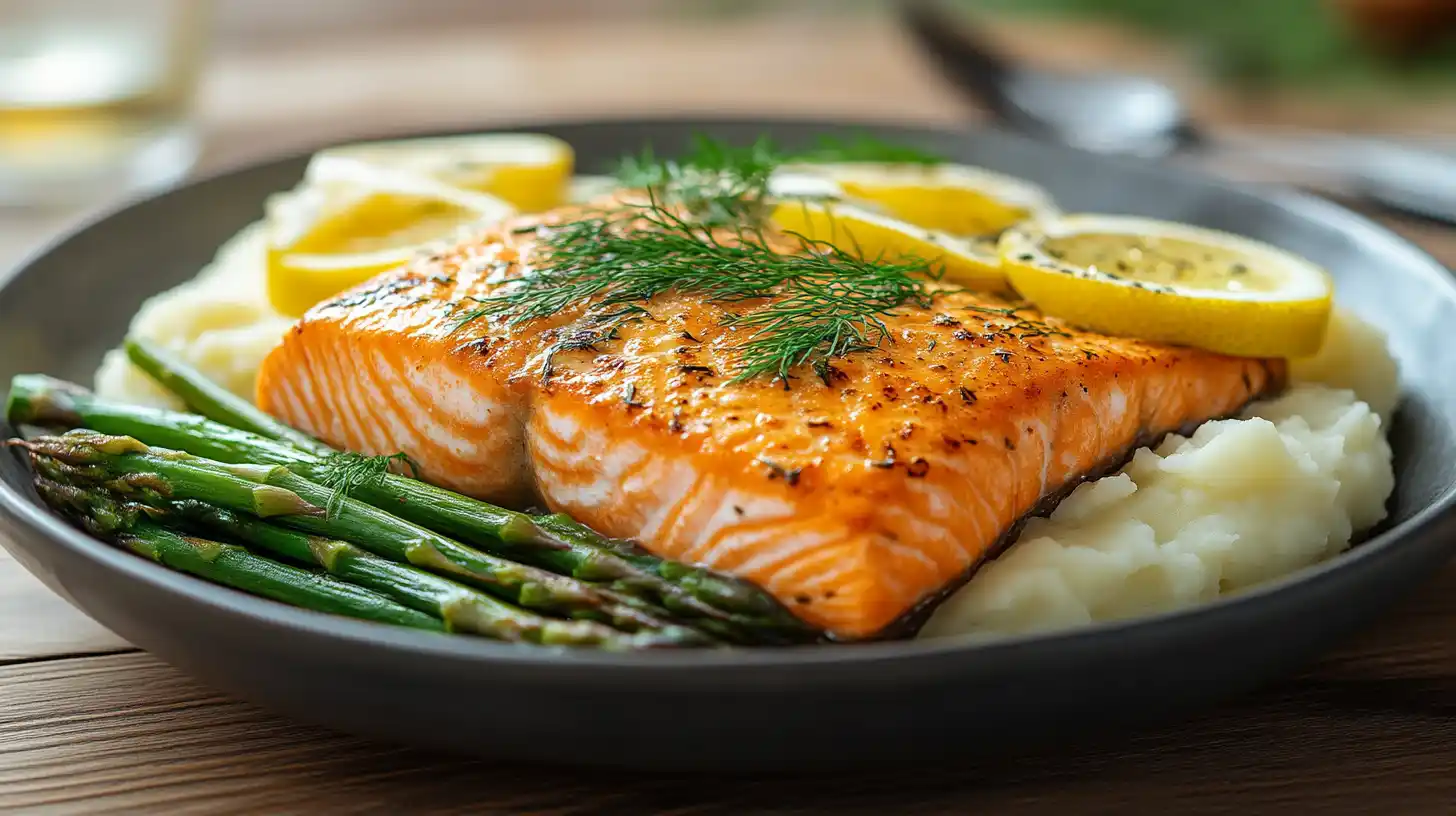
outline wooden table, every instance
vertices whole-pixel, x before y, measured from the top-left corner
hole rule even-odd
[[[201,687],[70,609],[0,552],[0,812],[29,808],[51,812],[524,812],[541,813],[948,812],[1089,813],[1112,812],[1247,813],[1294,805],[1325,813],[1439,813],[1456,809],[1456,564],[1449,566],[1377,624],[1299,676],[1183,723],[1087,749],[1069,750],[1015,763],[968,765],[949,757],[943,766],[835,777],[723,779],[575,771],[456,759],[365,741],[287,722]],[[225,44],[203,94],[201,117],[211,136],[207,165],[230,164],[270,152],[384,128],[476,124],[543,117],[690,110],[869,116],[937,122],[960,121],[973,114],[930,76],[894,31],[875,19],[828,24],[801,19],[687,24],[610,24],[571,28],[524,22],[502,27],[407,30],[335,40]],[[1401,222],[1395,226],[1456,266],[1456,230]],[[0,255],[14,257],[54,222],[0,220]]]

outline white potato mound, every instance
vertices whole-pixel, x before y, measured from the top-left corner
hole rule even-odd
[[[264,288],[265,240],[260,224],[246,228],[220,248],[215,260],[192,280],[148,300],[131,321],[130,334],[158,343],[237,395],[252,399],[257,372],[264,357],[275,347],[294,321],[276,312],[268,302]],[[178,409],[180,404],[129,363],[122,351],[112,351],[106,356],[95,378],[95,390],[101,395],[115,400]]]
[[[1291,361],[1290,372],[1294,382],[1318,383],[1352,390],[1380,416],[1389,418],[1393,413],[1399,399],[1398,365],[1387,349],[1387,338],[1382,330],[1341,309],[1336,309],[1320,351],[1314,356]]]
[[[1295,367],[1296,379],[1330,375],[1336,385],[1352,385],[1357,391],[1305,380],[1279,398],[1254,404],[1238,419],[1207,422],[1190,437],[1171,436],[1155,449],[1141,449],[1121,472],[1078,487],[1048,518],[1032,519],[1014,545],[941,605],[921,632],[922,637],[970,634],[989,637],[1062,628],[1150,614],[1194,605],[1268,581],[1331,557],[1347,548],[1353,536],[1383,520],[1394,483],[1391,451],[1375,403],[1388,416],[1396,403],[1395,366],[1378,331],[1347,314],[1331,326],[1331,360]]]

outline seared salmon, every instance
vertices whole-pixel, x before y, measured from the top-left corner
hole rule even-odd
[[[892,339],[874,350],[836,359],[823,381],[811,371],[789,382],[734,381],[738,349],[750,331],[723,325],[725,307],[683,294],[660,295],[612,337],[597,336],[579,322],[585,303],[516,328],[486,318],[460,323],[462,312],[497,290],[532,248],[531,237],[506,229],[373,280],[309,312],[262,365],[256,397],[260,408],[337,446],[370,454],[408,453],[427,480],[482,499],[515,504],[542,502],[612,536],[635,539],[655,554],[732,573],[763,586],[806,621],[846,640],[886,634],[961,582],[1012,539],[1021,521],[1166,433],[1226,415],[1283,386],[1284,365],[1083,332],[989,296],[945,289],[928,309],[908,305],[883,318]]]

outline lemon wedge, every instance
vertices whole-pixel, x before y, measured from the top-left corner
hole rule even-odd
[[[1013,228],[1003,233],[998,244],[1002,266],[1013,288],[1045,313],[1097,332],[1192,346],[1237,356],[1262,357],[1298,357],[1313,354],[1321,345],[1332,309],[1333,284],[1326,271],[1298,256],[1254,240],[1214,230],[1144,218],[1106,215],[1072,215]]]
[[[920,165],[915,164],[837,163],[833,164],[792,164],[779,169],[770,182],[770,189],[780,193],[791,188],[805,189],[805,178],[830,182],[821,195],[870,205],[886,215],[917,226],[961,236],[995,236],[1014,224],[1030,219],[1056,215],[1056,207],[1049,193],[1029,181],[968,165],[952,164]]]
[[[919,259],[943,270],[944,280],[974,289],[997,291],[1006,289],[1006,282],[993,244],[916,226],[858,205],[806,198],[785,198],[775,202],[770,219],[781,231],[800,236],[811,242],[828,244],[864,259],[904,260]]]
[[[267,293],[270,301],[280,313],[297,317],[319,302],[383,272],[448,245],[468,229],[500,220],[516,212],[507,202],[489,194],[459,189],[424,176],[339,157],[330,157],[304,186],[268,201]]]
[[[434,179],[460,189],[491,194],[508,202],[523,212],[540,212],[567,204],[574,166],[574,152],[569,144],[553,136],[531,133],[512,134],[498,133],[357,143],[324,150],[316,154],[304,175],[312,183],[329,174],[331,163],[340,159],[397,170]]]

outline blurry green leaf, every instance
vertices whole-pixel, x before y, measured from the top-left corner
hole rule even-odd
[[[1188,44],[1218,76],[1238,84],[1279,83],[1349,87],[1407,85],[1415,88],[1456,81],[1456,44],[1405,63],[1383,60],[1364,48],[1323,0],[1119,0],[961,0],[961,5],[968,10],[1090,18],[1119,22]]]

